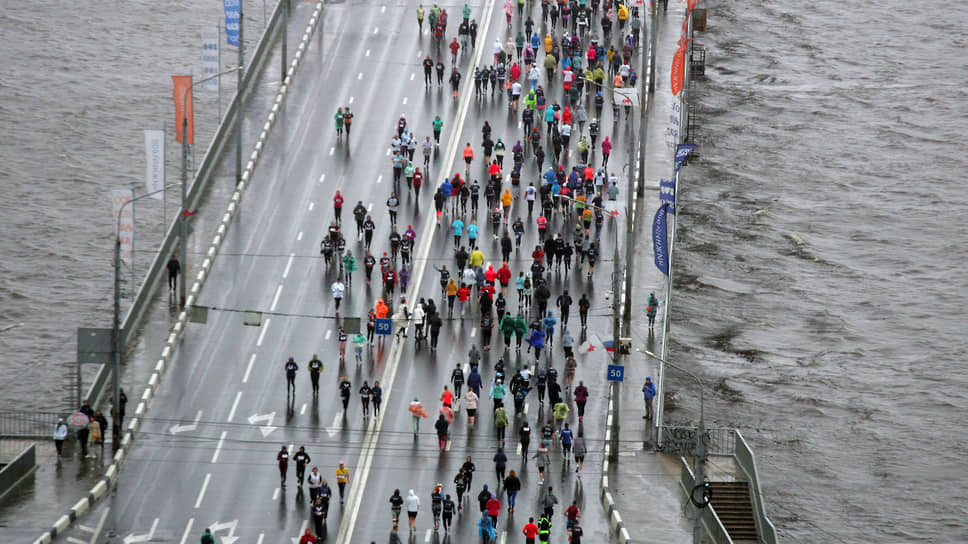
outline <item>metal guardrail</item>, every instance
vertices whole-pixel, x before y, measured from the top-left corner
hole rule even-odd
[[[732,544],[732,540],[724,526],[715,511],[713,505],[709,505],[701,510],[702,523],[706,536],[713,542],[717,544]],[[686,496],[690,496],[695,480],[694,474],[690,467],[688,460],[684,457],[680,457],[680,463],[681,467],[680,476],[680,486]]]
[[[691,456],[695,454],[696,448],[696,435],[698,431],[697,427],[663,425],[660,429],[661,438],[659,451],[670,455]],[[735,436],[736,430],[731,428],[711,428],[706,430],[706,450],[708,455],[723,456],[731,456],[735,454]]]
[[[187,209],[194,209],[213,177],[224,149],[233,139],[238,109],[244,106],[245,99],[251,92],[252,83],[259,77],[270,56],[271,45],[280,30],[280,22],[289,20],[281,15],[289,3],[285,0],[279,0],[248,63],[242,80],[241,93],[236,93],[223,117],[213,138],[187,191],[185,205]],[[179,225],[177,214],[166,231],[165,236],[121,324],[122,345],[126,350],[130,341],[138,332],[137,325],[142,318],[166,269],[168,258],[176,248],[179,240]],[[102,365],[94,382],[88,390],[86,397],[92,405],[96,406],[111,375],[111,368],[107,365]]]
[[[36,457],[36,443],[33,443],[25,449],[12,461],[5,466],[0,471],[0,498],[4,497],[5,495],[19,484],[37,468]]]
[[[0,438],[19,438],[52,439],[55,424],[59,418],[64,417],[64,414],[58,412],[16,411],[0,411]]]
[[[735,451],[734,458],[748,479],[753,505],[753,512],[756,522],[761,542],[765,544],[776,544],[777,538],[775,526],[767,516],[758,479],[758,473],[754,453],[738,430],[735,433]]]

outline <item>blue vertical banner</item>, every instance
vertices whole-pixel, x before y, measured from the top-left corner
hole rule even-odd
[[[657,211],[654,218],[652,228],[655,264],[660,271],[668,276],[669,272],[668,242],[667,233],[667,210],[670,204],[664,203]]]
[[[679,144],[676,149],[675,160],[675,167],[674,171],[678,172],[680,168],[685,161],[688,156],[691,152],[697,146],[694,144]]]
[[[241,0],[224,0],[225,20],[226,37],[228,45],[235,46],[239,46],[239,30],[241,7]]]
[[[676,198],[675,189],[675,181],[665,180],[660,180],[660,191],[659,196],[661,202],[669,204],[668,213],[675,214],[675,202]]]

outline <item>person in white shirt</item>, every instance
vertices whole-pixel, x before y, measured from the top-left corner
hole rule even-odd
[[[338,312],[340,305],[345,293],[345,286],[340,279],[338,279],[332,283],[331,288],[332,293],[335,303],[335,307]]]
[[[408,496],[405,500],[405,505],[407,510],[409,527],[411,533],[415,531],[415,522],[420,505],[420,501],[419,499],[412,489],[409,492]]]

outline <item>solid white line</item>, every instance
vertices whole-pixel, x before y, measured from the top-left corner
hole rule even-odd
[[[148,541],[152,540],[160,520],[158,519],[160,518],[155,518],[153,522],[150,530],[148,536]]]
[[[290,255],[287,261],[287,263],[282,277],[285,279],[288,275],[294,258],[295,253],[290,253]]]
[[[257,346],[261,346],[265,335],[269,325],[271,321],[271,318],[267,318],[265,322],[262,326],[262,330],[258,338],[257,342]]]
[[[379,416],[372,421],[365,436],[356,472],[356,483],[351,489],[347,502],[346,514],[340,526],[336,541],[341,543],[350,541],[354,531],[362,500],[386,411],[381,411]],[[424,235],[415,257],[416,265],[412,274],[412,281],[407,298],[413,300],[419,289],[426,269],[426,264],[436,228],[435,214],[426,214],[425,227],[420,231]],[[384,391],[384,404],[389,406],[392,388],[403,351],[403,345],[398,339],[394,339],[384,372],[384,379],[380,381]],[[455,126],[455,133],[459,134],[464,124],[470,102],[472,81],[468,78],[465,83],[465,91],[459,106]],[[486,37],[495,0],[486,0],[482,15],[481,35]],[[451,138],[444,165],[453,164],[459,142],[458,138]],[[484,48],[477,48],[475,56],[471,66],[479,65]],[[447,174],[445,169],[441,169],[439,185]]]
[[[470,371],[470,364],[466,362],[463,368],[463,372],[465,377],[465,382]]]
[[[517,455],[521,455],[522,451],[522,447],[520,443],[518,443],[516,447],[516,451]]]
[[[188,544],[188,538],[192,528],[194,522],[194,518],[190,518],[183,533],[183,535],[180,541],[180,544]]]
[[[274,491],[272,500],[274,501],[278,500],[278,498],[280,494],[280,488],[276,487]]]
[[[303,233],[304,232],[300,231],[297,236],[297,241],[301,241],[303,237]]]
[[[243,376],[242,382],[247,384],[256,356],[254,352],[250,358],[246,371]],[[231,415],[234,415],[234,410],[233,412]]]
[[[379,175],[377,179],[376,183],[382,183],[383,176],[381,175]]]
[[[423,58],[423,52],[422,50],[418,50],[417,57],[419,59]]]
[[[308,211],[312,211],[314,208],[314,202],[310,202],[308,206]]]
[[[271,306],[269,311],[275,311],[278,302],[283,288],[283,284],[280,284],[277,288],[277,290]]]
[[[201,504],[208,485],[211,477],[211,473],[207,473],[204,480],[200,491],[194,506],[197,510]]]
[[[224,443],[225,438],[227,434],[227,431],[223,431],[218,442],[212,457],[211,463],[216,463],[221,449]]]

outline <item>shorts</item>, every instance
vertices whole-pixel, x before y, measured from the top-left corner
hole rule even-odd
[[[468,417],[476,417],[477,409],[468,409],[467,412]]]
[[[583,463],[584,459],[585,456],[583,455],[581,456],[575,456],[575,462],[578,463]]]
[[[408,511],[408,518],[412,520],[417,518],[417,512],[412,511]]]

